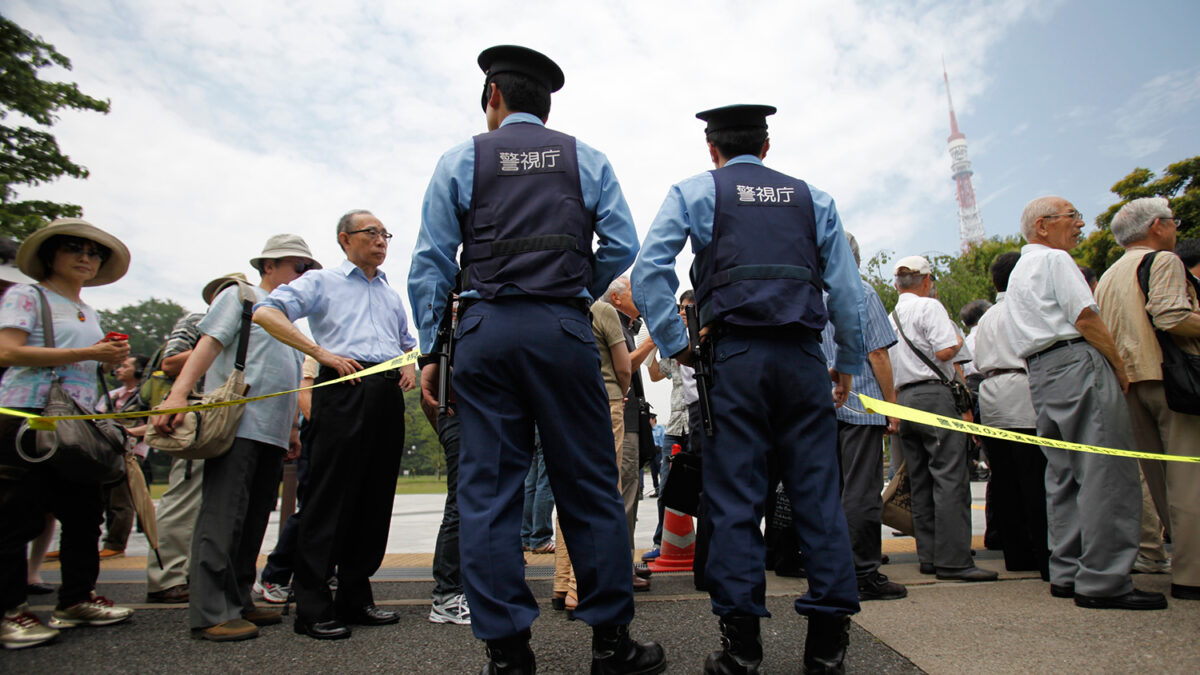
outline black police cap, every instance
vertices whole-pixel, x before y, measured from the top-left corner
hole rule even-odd
[[[551,59],[537,51],[525,47],[510,45],[499,45],[487,49],[480,53],[477,60],[480,67],[488,77],[504,72],[515,72],[531,78],[546,86],[552,93],[561,89],[565,80],[562,70]]]
[[[777,110],[775,107],[766,105],[748,105],[741,104],[721,107],[700,112],[696,114],[697,118],[707,122],[705,134],[729,128],[767,128],[766,117],[775,114]]]

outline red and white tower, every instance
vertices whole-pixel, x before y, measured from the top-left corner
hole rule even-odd
[[[985,236],[981,215],[977,205],[971,179],[973,173],[968,156],[967,142],[964,135],[959,129],[953,106],[947,74],[943,62],[943,73],[949,106],[951,133],[948,139],[948,151],[952,159],[953,178],[956,182],[960,239],[963,250],[982,242]]]

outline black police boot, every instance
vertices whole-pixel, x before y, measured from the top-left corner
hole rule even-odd
[[[720,618],[721,639],[723,650],[711,653],[706,659],[703,672],[707,675],[757,675],[763,654],[760,632],[760,617],[735,614]]]
[[[591,675],[649,675],[661,673],[666,669],[667,662],[663,648],[658,643],[652,642],[638,643],[630,638],[627,624],[618,626],[593,626],[593,659],[591,669]]]
[[[845,672],[843,662],[848,644],[849,616],[834,616],[819,614],[808,617],[808,626],[803,665],[804,675],[841,675]]]
[[[527,628],[520,633],[506,638],[491,640],[487,640],[487,654],[490,662],[481,670],[481,675],[533,675],[537,672],[534,655],[529,645],[531,634]]]

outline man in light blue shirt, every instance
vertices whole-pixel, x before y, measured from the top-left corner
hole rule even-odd
[[[521,492],[534,450],[534,424],[540,432],[547,469],[559,506],[560,523],[577,572],[579,603],[574,615],[593,627],[593,673],[660,673],[667,665],[660,645],[634,642],[627,631],[634,612],[630,571],[632,562],[618,478],[607,396],[587,307],[637,255],[636,229],[612,169],[603,155],[572,137],[546,128],[551,93],[563,86],[563,71],[546,56],[523,47],[497,46],[480,53],[479,65],[486,74],[482,104],[489,131],[447,151],[434,170],[422,207],[422,223],[410,270],[409,293],[424,353],[430,352],[449,290],[461,279],[452,382],[461,428],[459,494],[462,575],[475,636],[487,640],[490,662],[483,672],[532,673],[535,668],[529,629],[539,609],[526,583],[520,539]],[[422,366],[422,396],[436,397],[438,363]]]
[[[769,148],[766,119],[774,107],[738,105],[701,112],[714,169],[674,184],[652,225],[632,274],[634,297],[662,354],[691,362],[685,326],[677,319],[675,257],[689,239],[696,256],[691,272],[699,314],[713,358],[712,437],[702,436],[702,532],[712,532],[705,570],[714,612],[719,616],[724,649],[708,656],[705,673],[755,673],[763,657],[758,618],[768,615],[765,606],[765,547],[760,526],[768,490],[767,453],[777,453],[801,548],[808,554],[809,591],[795,602],[796,611],[808,617],[805,671],[840,672],[848,637],[849,615],[860,610],[850,543],[839,497],[834,403],[844,403],[852,376],[862,371],[861,284],[832,198],[802,181],[764,167],[762,160]],[[837,351],[833,371],[827,369],[820,351],[820,333],[829,319],[837,326]],[[829,289],[828,310],[821,289]],[[830,375],[836,385],[830,397]]]
[[[294,563],[294,590],[298,606],[294,631],[317,639],[339,639],[351,636],[347,624],[378,625],[398,622],[398,614],[375,606],[369,580],[378,568],[385,553],[404,438],[404,392],[415,387],[415,367],[410,365],[356,380],[314,389],[308,429],[310,452],[307,487],[300,520],[299,539],[303,544]],[[277,339],[315,358],[321,365],[316,384],[352,374],[410,351],[417,344],[409,333],[401,298],[379,266],[384,262],[391,236],[376,216],[362,209],[346,213],[337,223],[337,239],[348,259],[335,268],[313,271],[277,289],[255,307],[254,320]],[[308,339],[291,322],[307,316],[314,340]],[[336,565],[339,582],[335,600],[326,581]]]

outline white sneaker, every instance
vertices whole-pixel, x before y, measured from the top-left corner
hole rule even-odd
[[[428,618],[430,622],[442,624],[447,623],[453,623],[459,625],[471,625],[469,606],[464,594],[458,594],[440,602],[436,600],[434,601]]]
[[[286,603],[291,591],[291,585],[285,585],[275,584],[268,582],[263,581],[254,583],[253,592],[260,595],[264,601],[269,604],[282,604]]]
[[[17,607],[5,612],[0,620],[0,643],[6,649],[18,649],[38,645],[55,639],[59,634],[58,630],[45,626],[36,616],[29,612],[29,607],[26,602]]]
[[[134,611],[130,608],[117,606],[110,600],[92,591],[89,601],[81,602],[66,608],[54,610],[49,624],[51,628],[61,629],[79,626],[103,626],[118,623],[129,619]]]
[[[1155,560],[1148,557],[1143,554],[1139,553],[1132,568],[1132,572],[1146,574],[1166,574],[1171,572],[1171,565],[1169,560]]]

